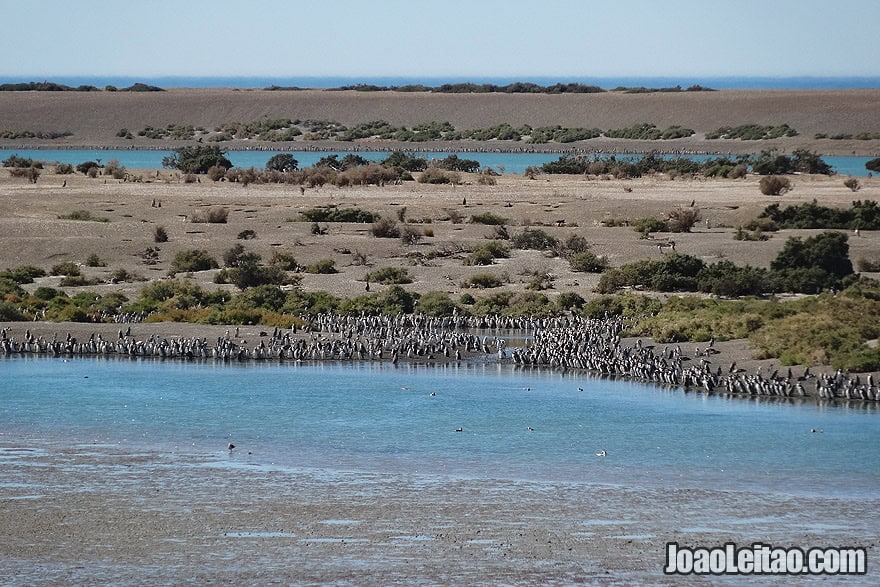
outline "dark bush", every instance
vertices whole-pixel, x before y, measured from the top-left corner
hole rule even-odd
[[[68,261],[56,264],[50,270],[50,275],[55,276],[77,276],[81,275],[81,271],[79,267],[76,263]]]
[[[507,225],[508,219],[490,212],[483,213],[472,215],[469,222],[473,224],[496,225]]]
[[[225,156],[225,152],[216,146],[197,145],[177,148],[173,154],[163,158],[162,163],[163,167],[177,169],[184,173],[194,173],[205,174],[210,168],[215,166],[230,169],[233,165]]]
[[[46,272],[41,268],[29,265],[24,265],[18,267],[0,272],[0,279],[8,279],[18,284],[24,284],[33,283],[35,278],[46,276]]]
[[[462,286],[468,288],[478,288],[482,289],[499,287],[503,284],[500,278],[488,273],[483,273],[474,275],[463,283]]]
[[[759,183],[759,187],[762,194],[775,196],[782,195],[792,189],[791,181],[788,178],[775,176],[768,176],[762,177]]]
[[[843,183],[845,187],[849,188],[853,192],[857,192],[861,188],[861,184],[858,179],[852,177],[846,179]]]
[[[853,267],[849,257],[848,235],[840,232],[829,231],[803,240],[799,237],[790,238],[776,258],[771,263],[771,269],[779,274],[785,282],[786,290],[813,294],[818,289],[839,287],[843,278],[853,273]]]
[[[316,274],[334,274],[338,272],[335,266],[335,261],[329,258],[325,258],[304,267],[304,271],[307,273]]]
[[[854,201],[851,208],[846,209],[821,206],[814,200],[811,202],[789,206],[783,209],[777,204],[768,205],[755,222],[770,222],[778,228],[821,229],[853,229],[876,230],[880,229],[880,208],[874,200]]]
[[[604,257],[600,257],[589,251],[579,252],[569,256],[568,260],[572,271],[580,272],[601,273],[607,268],[608,263]]]
[[[372,225],[371,232],[375,237],[382,238],[399,238],[401,234],[400,230],[397,226],[397,224],[395,220],[384,218],[380,218]]]
[[[520,233],[515,235],[510,239],[513,247],[519,249],[546,250],[555,250],[558,246],[558,240],[554,237],[539,229],[534,229],[528,228]]]
[[[640,218],[635,220],[632,225],[635,231],[640,233],[643,235],[647,235],[653,232],[666,232],[670,230],[667,222],[653,217],[646,217],[644,218]]]
[[[301,212],[301,216],[307,221],[314,222],[366,223],[374,222],[380,219],[379,214],[362,210],[357,208],[347,208],[321,207],[319,208],[314,208]]]
[[[271,157],[266,164],[265,169],[268,171],[289,172],[297,169],[299,164],[297,160],[290,153],[279,153]]]
[[[159,243],[163,243],[168,241],[168,235],[166,229],[162,226],[156,226],[154,229],[154,235],[153,233],[154,242]]]
[[[367,273],[364,277],[364,281],[386,285],[399,284],[405,284],[412,283],[413,279],[406,268],[392,267],[385,267]]]
[[[220,223],[224,224],[227,223],[229,212],[228,208],[211,208],[203,213],[197,213],[192,216],[191,221],[193,223]]]
[[[419,177],[418,182],[428,184],[457,184],[461,183],[461,178],[457,172],[447,172],[434,167],[428,167]]]
[[[200,249],[192,249],[178,252],[175,256],[171,264],[172,271],[177,272],[195,272],[208,270],[218,268],[218,263],[206,250]]]

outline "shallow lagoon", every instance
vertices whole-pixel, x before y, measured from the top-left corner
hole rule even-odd
[[[16,358],[0,360],[0,471],[0,573],[30,585],[179,583],[292,584],[670,584],[662,572],[667,541],[710,546],[727,542],[811,546],[844,545],[868,546],[869,577],[846,577],[846,584],[874,585],[880,470],[876,448],[880,435],[876,409],[852,406],[726,399],[639,384],[550,371],[522,371],[498,365],[422,366],[380,364],[225,364],[149,360]],[[742,584],[748,577],[713,577],[713,584]]]
[[[0,365],[5,380],[0,396],[0,422],[5,438],[58,439],[180,454],[223,455],[229,464],[258,463],[283,466],[535,481],[594,482],[624,485],[768,491],[794,495],[836,495],[849,498],[872,497],[880,485],[880,421],[873,407],[817,404],[813,400],[798,404],[732,399],[554,371],[524,371],[492,364],[430,367],[381,363],[329,364],[230,364],[88,359],[45,359],[6,359]],[[230,441],[237,446],[231,454],[225,448]],[[605,448],[608,457],[595,456]]]

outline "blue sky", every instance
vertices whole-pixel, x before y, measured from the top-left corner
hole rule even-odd
[[[710,0],[438,0],[426,3],[420,0],[290,0],[135,0],[0,0],[0,8],[5,24],[0,40],[0,76],[49,79],[53,76],[278,76],[546,77],[683,76],[880,76],[880,0],[737,0],[717,3]]]

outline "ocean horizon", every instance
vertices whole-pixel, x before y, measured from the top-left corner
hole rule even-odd
[[[71,86],[90,85],[102,88],[108,85],[126,87],[138,82],[165,88],[200,88],[223,87],[247,89],[264,88],[272,86],[310,88],[334,88],[361,84],[383,86],[423,85],[433,87],[453,83],[467,83],[505,85],[518,82],[531,83],[547,86],[559,83],[577,83],[605,88],[629,87],[665,88],[679,86],[685,88],[695,85],[713,89],[798,89],[802,90],[835,89],[863,89],[880,88],[880,76],[801,76],[779,77],[745,76],[659,76],[655,77],[637,76],[603,77],[577,76],[447,76],[443,77],[395,76],[140,76],[68,76],[58,75],[8,76],[0,75],[0,83],[52,82]]]

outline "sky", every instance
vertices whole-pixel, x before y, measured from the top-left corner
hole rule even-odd
[[[151,77],[171,76],[286,77],[308,76],[385,77],[557,77],[562,82],[568,77],[710,77],[880,76],[880,0],[525,0],[321,0],[29,0],[0,0],[0,11],[6,24],[0,39],[0,77],[23,77],[37,81],[59,76],[100,76]]]

